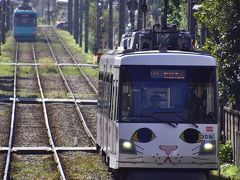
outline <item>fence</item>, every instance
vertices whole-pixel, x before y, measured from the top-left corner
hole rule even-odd
[[[240,111],[233,110],[227,107],[223,107],[222,109],[221,107],[221,115],[220,119],[221,125],[221,132],[224,138],[224,141],[229,140],[231,141],[233,149],[233,160],[236,165],[240,165]]]

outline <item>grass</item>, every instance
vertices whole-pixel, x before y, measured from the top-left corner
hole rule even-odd
[[[12,77],[14,74],[14,66],[5,66],[1,65],[0,68],[0,77]]]
[[[232,164],[223,164],[222,166],[221,164],[220,176],[219,180],[240,180],[240,167],[235,166]],[[215,179],[217,180],[218,178],[218,171],[212,171],[211,173],[212,177],[211,175],[211,180],[215,180]]]
[[[1,51],[2,55],[0,57],[0,62],[3,63],[10,62],[14,62],[14,55],[15,55],[14,51],[15,47],[14,44],[15,42],[12,36],[8,35],[6,39],[6,43],[5,44],[1,46]]]
[[[80,75],[80,71],[79,71],[78,67],[72,66],[65,66],[61,68],[63,69],[62,70],[65,75]]]
[[[94,155],[87,155],[85,156],[81,155],[83,156],[78,156],[72,163],[73,165],[71,169],[72,180],[73,179],[85,180],[88,179],[110,179],[110,177],[106,167],[102,164],[100,158]]]
[[[40,66],[40,73],[42,74],[46,74],[50,75],[52,74],[56,74],[58,73],[58,69],[57,68],[54,64],[53,60],[51,58],[47,57],[39,59],[39,63],[43,64]]]
[[[76,54],[80,56],[84,61],[84,63],[87,63],[92,64],[92,63],[96,64],[96,57],[91,53],[85,53],[83,48],[79,47],[78,43],[77,45],[74,39],[70,34],[69,32],[61,30],[58,30],[58,33],[63,40],[66,44],[68,48],[72,50],[73,55]],[[84,44],[83,45],[84,47]]]
[[[30,66],[20,66],[18,70],[18,76],[20,77],[24,77],[28,76],[33,77],[35,72],[35,71],[34,67]]]
[[[83,71],[88,75],[92,77],[98,78],[99,71],[97,67],[97,69],[93,69],[92,67],[82,67]]]
[[[11,176],[10,179],[59,179],[60,175],[56,168],[55,170],[51,167],[55,167],[56,165],[54,161],[52,159],[51,162],[48,158],[48,160],[44,160],[45,158],[43,157],[41,157],[44,161],[32,164],[29,160],[29,162],[12,162],[11,164],[11,168],[16,170],[13,172],[11,172]],[[37,159],[36,157],[34,158],[33,156],[33,159]]]

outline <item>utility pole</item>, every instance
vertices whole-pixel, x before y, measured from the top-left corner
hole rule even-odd
[[[72,35],[73,29],[73,24],[72,23],[73,19],[72,15],[73,17],[72,13],[73,7],[73,0],[68,0],[68,30],[71,35]]]
[[[84,11],[83,4],[83,0],[80,0],[80,17],[79,24],[80,22],[79,33],[79,46],[82,47],[83,35],[83,9]]]
[[[76,42],[76,44],[78,44],[79,32],[79,0],[74,0],[74,38]]]
[[[193,8],[196,3],[196,0],[188,0],[188,31],[190,32],[191,38],[192,39],[194,44],[195,44],[196,36],[195,38],[196,32],[196,19],[193,15]]]
[[[0,57],[1,55],[1,49],[2,39],[1,41],[2,37],[1,39],[2,29],[2,3],[0,3]]]
[[[86,0],[85,3],[85,49],[84,49],[86,54],[87,52],[88,54],[88,52],[89,47],[88,49],[89,44],[88,46],[89,42],[89,14],[90,4],[89,0]]]
[[[135,26],[135,11],[137,10],[138,6],[138,2],[135,0],[128,0],[127,5],[128,9],[130,12],[130,19],[131,29],[136,29],[134,28]]]
[[[109,25],[108,40],[108,47],[109,49],[113,49],[113,0],[109,0]]]
[[[2,44],[5,44],[6,39],[5,32],[6,34],[5,21],[6,15],[5,17],[6,13],[6,5],[5,0],[3,0],[1,1],[2,5],[1,3],[2,8],[1,15],[1,40]]]
[[[48,0],[47,3],[47,7],[48,11],[47,16],[48,21],[48,25],[50,25],[50,0]]]
[[[96,37],[94,48],[94,53],[97,54],[99,50],[100,49],[102,48],[101,45],[102,34],[101,29],[103,23],[102,10],[103,3],[102,0],[96,0],[97,13],[96,24],[96,34],[95,38]]]
[[[139,0],[138,6],[138,10],[137,23],[137,30],[142,30],[143,16],[142,8],[143,0]]]
[[[12,13],[10,4],[10,0],[7,0],[7,8],[6,6],[7,11],[5,12],[7,12],[6,21],[6,32],[8,32],[10,28],[10,17]]]
[[[167,28],[167,18],[169,6],[169,0],[164,0],[164,9],[163,13],[164,13],[162,17],[163,17],[162,20],[162,26],[166,28]]]
[[[126,0],[119,0],[119,43],[120,45],[122,35],[125,34],[125,30],[126,16],[126,10],[125,12],[126,8]]]

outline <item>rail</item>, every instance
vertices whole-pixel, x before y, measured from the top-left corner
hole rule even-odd
[[[9,175],[8,176],[9,170],[11,159],[11,152],[13,140],[14,130],[15,119],[16,111],[16,92],[17,84],[16,86],[17,80],[17,67],[15,64],[14,71],[14,77],[13,94],[13,100],[12,111],[11,120],[10,133],[9,140],[8,149],[5,168],[4,172],[4,176],[3,179],[6,180],[8,179]],[[15,58],[15,62],[17,65],[18,58],[18,54],[19,46],[17,42],[16,47]]]
[[[43,92],[40,78],[39,74],[38,67],[39,66],[35,65],[35,69],[36,71],[38,84],[42,100],[43,109],[44,113],[45,124],[46,126],[49,139],[49,142],[51,146],[53,153],[56,164],[57,162],[57,167],[61,175],[61,179],[64,180],[66,179],[61,163],[55,146],[51,133],[49,123],[47,112],[46,104],[45,99]],[[34,63],[36,64],[36,57],[33,43],[32,42],[32,47]]]
[[[49,48],[54,59],[57,65],[59,71],[66,87],[68,90],[71,97],[74,101],[75,107],[77,111],[79,117],[84,128],[84,129],[86,132],[88,136],[91,140],[94,146],[96,143],[96,141],[89,129],[86,122],[85,121],[82,113],[78,105],[77,100],[74,95],[65,77],[61,68],[58,63],[58,61],[54,53],[48,38],[44,31],[42,31],[47,41]]]

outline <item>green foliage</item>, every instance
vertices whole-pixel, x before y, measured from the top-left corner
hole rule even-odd
[[[0,77],[9,76],[13,76],[14,72],[14,66],[2,66],[1,64],[0,69]]]
[[[41,63],[40,70],[40,72],[44,74],[49,74],[47,75],[52,74],[57,74],[58,72],[57,66],[56,68],[53,61],[51,58],[45,57],[47,58],[42,58],[38,61]]]
[[[15,47],[14,44],[14,40],[12,36],[8,36],[6,40],[6,43],[3,45],[1,45],[1,51],[2,55],[0,57],[0,62],[14,62],[14,53],[15,55],[14,51]]]
[[[33,77],[34,75],[34,71],[35,73],[34,67],[30,66],[20,66],[18,70],[18,76],[20,77],[24,77],[28,76]]]
[[[229,104],[233,104],[233,108],[240,109],[240,95],[238,91],[240,87],[240,71],[239,67],[240,63],[240,25],[239,21],[240,17],[240,1],[234,0],[205,0],[202,5],[201,11],[196,14],[198,21],[201,25],[207,27],[208,32],[209,36],[207,44],[205,48],[211,52],[218,60],[219,66],[220,94],[220,100],[223,105]]]
[[[232,145],[229,140],[228,142],[225,143],[227,144],[220,144],[220,150],[219,154],[221,163],[232,163],[233,159],[232,149]]]
[[[64,66],[66,67],[62,67],[62,70],[65,75],[78,75],[79,77],[80,73],[80,72],[78,68],[74,66]]]
[[[221,165],[221,175],[224,177],[229,178],[235,180],[240,180],[240,167],[235,166],[231,164],[227,164],[229,163]]]

